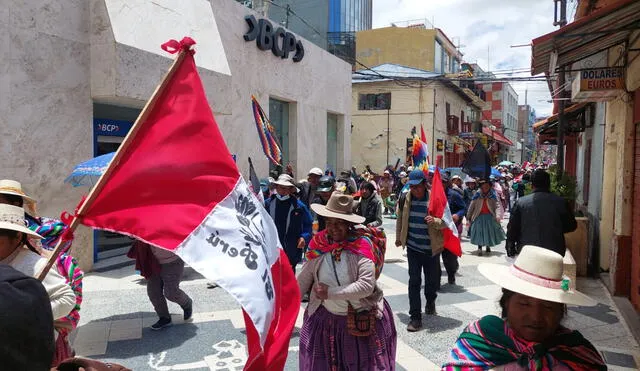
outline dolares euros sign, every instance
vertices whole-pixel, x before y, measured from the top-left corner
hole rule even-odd
[[[587,69],[579,71],[578,75],[574,80],[572,86],[572,100],[578,102],[590,102],[607,101],[615,98],[624,90],[624,69],[619,67],[605,68]]]

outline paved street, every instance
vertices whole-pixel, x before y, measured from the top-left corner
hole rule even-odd
[[[243,321],[241,311],[233,299],[220,288],[207,289],[206,280],[188,268],[182,287],[194,300],[194,322],[182,324],[182,311],[176,304],[170,304],[176,325],[161,332],[151,331],[149,327],[157,319],[147,298],[144,280],[134,272],[133,264],[123,267],[105,272],[88,274],[84,281],[84,300],[82,308],[82,321],[75,338],[77,354],[124,364],[135,370],[241,370],[245,360]],[[401,250],[393,247],[395,224],[393,220],[385,219],[385,227],[389,233],[387,260],[380,283],[394,312],[398,336],[397,362],[399,370],[435,370],[447,358],[450,347],[465,325],[483,315],[497,314],[500,289],[478,273],[476,266],[482,262],[507,263],[504,247],[496,247],[490,256],[477,257],[474,247],[464,240],[463,254],[456,287],[446,284],[446,275],[437,302],[437,316],[424,316],[424,329],[416,333],[408,333],[405,328],[408,321],[407,264]],[[580,279],[577,287],[600,302],[595,308],[570,308],[564,325],[579,330],[601,351],[612,370],[634,370],[640,363],[640,349],[600,281]],[[291,342],[287,370],[297,370],[298,331],[302,323],[302,310]]]

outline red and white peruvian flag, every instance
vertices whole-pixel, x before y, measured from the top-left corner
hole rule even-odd
[[[298,286],[286,256],[280,246],[275,225],[241,176],[218,128],[197,71],[192,50],[193,40],[186,38],[180,43],[173,41],[169,46],[181,53],[134,126],[106,172],[76,217],[85,225],[125,234],[175,253],[193,268],[207,278],[216,282],[236,299],[245,311],[249,354],[246,370],[282,370],[286,361],[289,341],[300,307]]]
[[[448,250],[457,256],[462,256],[461,244],[460,241],[457,228],[453,220],[448,201],[441,179],[440,173],[440,169],[436,167],[432,183],[432,187],[430,195],[428,211],[429,215],[443,220],[447,226],[447,228],[443,229],[444,239],[444,248]]]

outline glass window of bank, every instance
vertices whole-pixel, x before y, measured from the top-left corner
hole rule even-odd
[[[278,99],[270,98],[269,101],[269,119],[276,132],[277,140],[280,146],[282,153],[282,163],[284,167],[290,162],[289,153],[289,103]],[[270,164],[270,171],[277,170],[273,164]]]
[[[337,145],[338,141],[338,115],[330,113],[327,113],[327,167],[332,170],[336,174],[338,169],[337,168],[337,161],[338,149]]]
[[[98,156],[114,152],[117,150],[142,110],[141,109],[98,103],[93,103],[93,138],[94,156]],[[94,261],[126,254],[132,242],[131,238],[115,233],[96,230],[94,233]]]

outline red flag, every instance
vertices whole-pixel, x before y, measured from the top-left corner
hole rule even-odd
[[[181,44],[174,41],[171,46],[182,51],[165,79],[147,105],[109,167],[77,216],[82,223],[89,226],[125,234],[175,253],[194,269],[226,290],[241,304],[246,314],[249,360],[261,358],[265,361],[258,366],[248,362],[245,370],[283,369],[288,351],[289,339],[298,314],[300,295],[288,261],[282,254],[275,225],[241,176],[227,148],[206,98],[190,47],[194,42],[186,37]]]
[[[444,248],[448,250],[459,257],[462,256],[461,244],[460,241],[457,228],[453,220],[450,210],[447,197],[441,180],[440,170],[436,167],[432,183],[432,187],[430,195],[428,211],[431,216],[442,219],[448,227],[443,229],[444,239]]]

